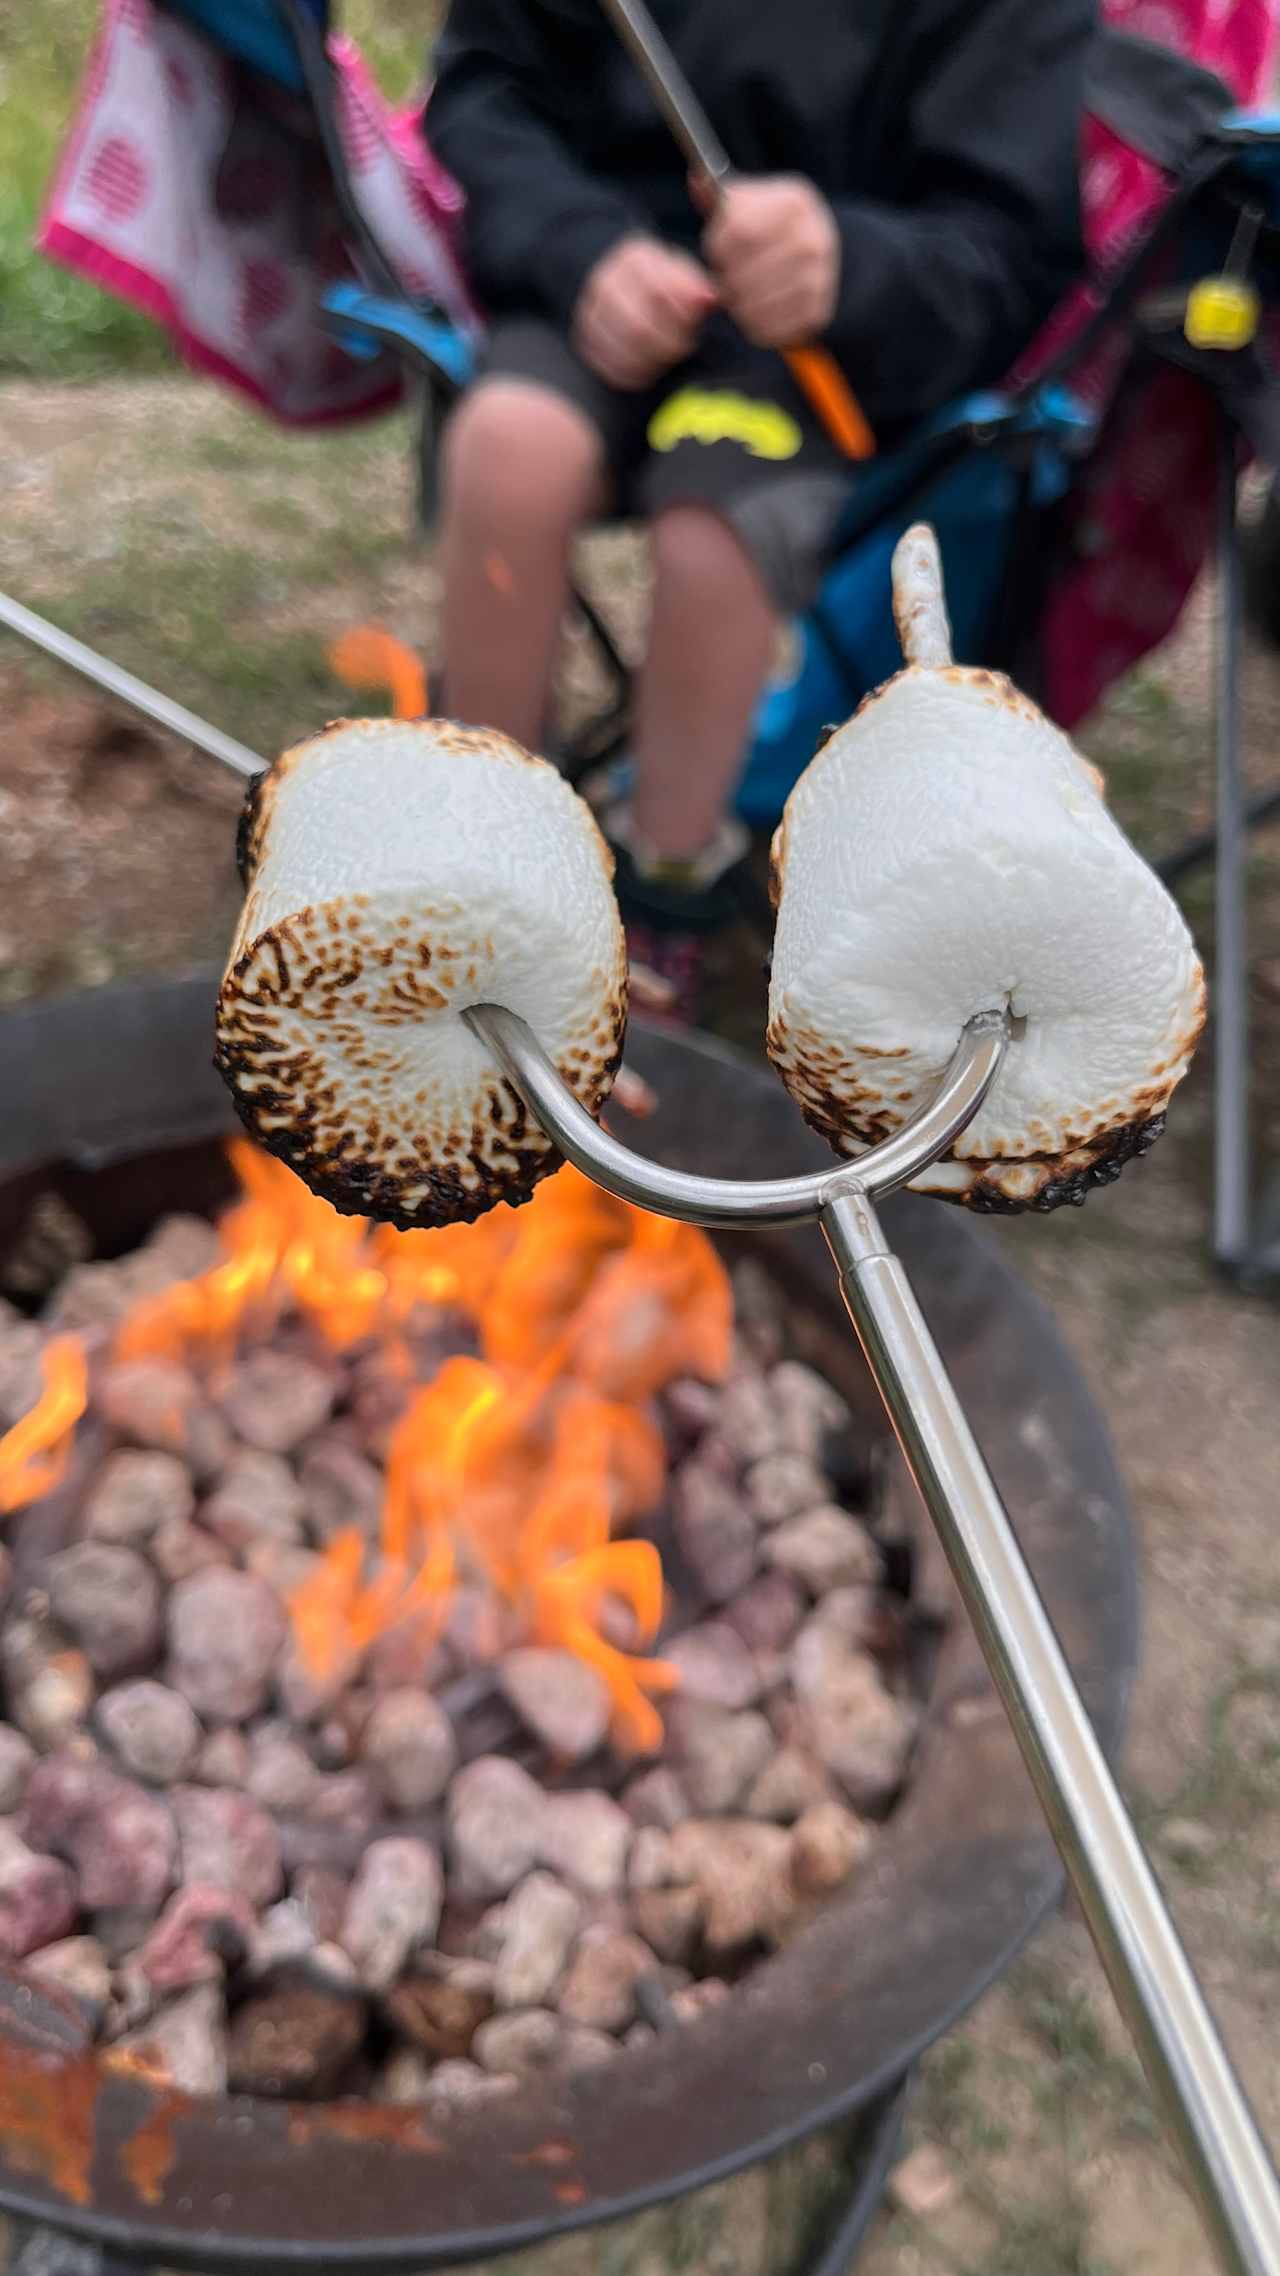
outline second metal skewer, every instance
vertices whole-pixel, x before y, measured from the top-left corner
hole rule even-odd
[[[686,1175],[644,1160],[596,1125],[567,1088],[525,1023],[500,1007],[483,1006],[464,1015],[561,1152],[600,1186],[641,1207],[709,1227],[765,1227],[818,1221],[834,1258],[846,1308],[915,1483],[929,1511],[1098,1951],[1229,2276],[1280,2276],[1280,2183],[1088,1716],[1009,1519],[906,1276],[885,1235],[874,1204],[944,1155],[977,1112],[1011,1044],[1008,1016],[993,1010],[970,1022],[935,1096],[901,1132],[857,1160],[802,1178],[754,1183]]]

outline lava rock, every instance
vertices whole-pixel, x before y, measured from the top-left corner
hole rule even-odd
[[[627,1880],[631,1890],[660,1887],[671,1884],[676,1878],[671,1859],[671,1845],[666,1831],[655,1827],[641,1827],[634,1837],[629,1854]]]
[[[703,1915],[703,1900],[699,1889],[689,1886],[665,1886],[638,1890],[633,1894],[632,1908],[637,1930],[662,1962],[685,1965],[691,1958],[700,1938]]]
[[[566,2021],[561,2046],[559,2067],[570,2077],[596,2069],[614,2059],[620,2051],[619,2042],[603,2030]]]
[[[253,1540],[241,1554],[245,1569],[263,1579],[282,1600],[286,1601],[314,1577],[321,1563],[318,1554],[299,1543],[265,1537]]]
[[[161,1218],[149,1235],[144,1247],[133,1260],[136,1287],[155,1293],[177,1281],[200,1277],[223,1261],[224,1253],[218,1230],[208,1219],[189,1212],[172,1212]]]
[[[243,1733],[229,1725],[213,1732],[204,1741],[197,1756],[192,1774],[195,1781],[204,1785],[219,1787],[243,1788],[247,1781],[249,1765],[249,1748]]]
[[[723,1603],[739,1595],[752,1579],[759,1562],[758,1529],[738,1487],[697,1457],[676,1474],[672,1486],[676,1536],[685,1561],[705,1595],[714,1603]]]
[[[875,1662],[865,1655],[850,1654],[805,1703],[805,1713],[814,1751],[836,1778],[856,1810],[873,1816],[884,1811],[901,1785],[919,1723],[916,1709],[887,1692]]]
[[[292,1877],[291,1886],[293,1897],[301,1907],[318,1943],[337,1942],[346,1909],[350,1885],[343,1875],[325,1866],[309,1865],[300,1868]]]
[[[870,1586],[880,1578],[880,1554],[869,1534],[858,1522],[834,1505],[827,1504],[779,1524],[766,1541],[765,1554],[770,1563],[795,1576],[814,1596],[842,1586]]]
[[[366,2018],[361,2000],[313,1983],[298,1981],[252,1996],[239,2007],[231,2020],[228,2047],[228,2083],[230,2091],[293,2099],[311,2099],[332,2095],[363,2044]]]
[[[237,1964],[248,1950],[255,1928],[255,1913],[243,1896],[227,1887],[191,1881],[169,1900],[139,1953],[140,1967],[157,1992],[173,1992],[222,1978],[228,1965]]]
[[[430,2059],[414,2046],[399,2046],[380,2068],[370,2087],[368,2099],[377,2104],[405,2107],[419,2106],[426,2102],[435,2070]],[[474,2071],[478,2079],[491,2083],[477,2067],[462,2059],[456,2066],[464,2071]],[[443,2067],[453,2069],[451,2063]]]
[[[307,1503],[290,1466],[275,1454],[251,1450],[238,1454],[200,1513],[203,1526],[233,1552],[241,1551],[262,1538],[292,1544],[301,1541]]]
[[[35,1613],[11,1619],[0,1633],[0,1667],[7,1706],[14,1725],[42,1752],[62,1747],[85,1722],[92,1706],[95,1685],[88,1659],[54,1623]]]
[[[389,1837],[372,1844],[365,1852],[350,1891],[340,1942],[356,1964],[364,1983],[372,1990],[385,1992],[400,1974],[416,1946],[429,1943],[436,1933],[443,1901],[443,1877],[438,1856],[425,1842],[408,1837]]]
[[[626,1788],[622,1798],[628,1813],[636,1824],[656,1826],[668,1830],[692,1814],[689,1799],[676,1773],[667,1765],[659,1764],[635,1776]]]
[[[442,1639],[459,1670],[465,1673],[477,1668],[491,1666],[519,1642],[518,1624],[513,1608],[505,1604],[491,1588],[463,1585],[455,1588],[450,1602]]]
[[[796,1888],[806,1895],[820,1897],[841,1885],[874,1845],[874,1831],[862,1820],[833,1800],[811,1807],[797,1820],[791,1835],[791,1871]]]
[[[144,1679],[108,1690],[99,1700],[96,1711],[97,1727],[127,1773],[156,1786],[167,1786],[189,1775],[203,1740],[200,1725],[190,1704],[178,1693],[152,1680]]]
[[[358,1664],[358,1654],[341,1646],[336,1649],[331,1663],[322,1670],[311,1665],[290,1639],[285,1645],[276,1675],[276,1687],[282,1708],[291,1719],[300,1724],[316,1723],[329,1716],[354,1677]],[[274,1601],[276,1592],[268,1590]]]
[[[538,1862],[543,1846],[547,1801],[544,1790],[514,1762],[502,1756],[481,1756],[455,1774],[448,1796],[446,1813],[448,1842],[453,1874],[461,1894],[479,1897],[503,1896]]]
[[[772,1526],[826,1503],[829,1499],[829,1483],[812,1459],[793,1453],[777,1453],[753,1465],[747,1474],[746,1491],[751,1510],[760,1524]]]
[[[722,1979],[715,1977],[704,1977],[673,1992],[670,1997],[669,2005],[672,2016],[680,2023],[694,2022],[698,2017],[725,2003],[729,1996],[729,1985]]]
[[[0,1723],[0,1817],[12,1815],[21,1805],[36,1759],[35,1750],[24,1736],[10,1725]]]
[[[184,1883],[200,1883],[237,1892],[257,1908],[268,1904],[278,1895],[282,1882],[280,1837],[274,1822],[260,1806],[243,1792],[190,1784],[176,1788],[171,1797],[181,1845],[181,1870]]]
[[[687,1442],[696,1442],[715,1423],[720,1411],[722,1393],[715,1387],[695,1377],[677,1379],[667,1386],[662,1399],[664,1410],[675,1430]]]
[[[803,1593],[788,1573],[775,1568],[758,1575],[745,1590],[724,1607],[724,1618],[754,1653],[771,1654],[785,1651],[797,1635],[808,1609]]]
[[[782,1444],[779,1412],[765,1377],[755,1369],[745,1369],[732,1375],[724,1386],[718,1420],[718,1428],[740,1464],[745,1467],[780,1451]]]
[[[663,1657],[679,1671],[681,1697],[736,1710],[752,1706],[761,1694],[761,1678],[755,1661],[738,1631],[725,1620],[708,1621],[688,1630],[664,1647]]]
[[[450,1652],[434,1633],[434,1622],[409,1619],[375,1639],[363,1666],[364,1679],[375,1693],[407,1689],[432,1694],[455,1670]]]
[[[200,1714],[216,1721],[242,1722],[263,1708],[286,1637],[286,1620],[280,1601],[267,1584],[257,1576],[228,1569],[216,1569],[196,1574],[174,1586],[167,1608],[171,1682]]]
[[[558,2012],[567,2020],[601,2031],[621,2033],[637,2018],[636,1984],[657,1970],[654,1952],[637,1936],[605,1928],[588,1928],[582,1935],[557,2000]]]
[[[673,1761],[694,1809],[702,1814],[730,1811],[736,1806],[772,1754],[776,1742],[765,1717],[752,1709],[738,1712],[677,1696],[667,1708],[668,1742]]]
[[[5,1432],[19,1421],[38,1401],[43,1386],[42,1356],[47,1339],[44,1329],[37,1322],[6,1314],[0,1325],[0,1433]]]
[[[414,2046],[439,2060],[467,2056],[477,2029],[494,2012],[494,1971],[481,1961],[433,1956],[391,1990],[384,2003],[389,2022]]]
[[[268,1908],[254,1928],[249,1950],[248,1965],[250,1974],[256,1978],[272,1976],[291,1964],[309,1960],[319,1940],[303,1906],[296,1897],[288,1897]]]
[[[488,2072],[470,2060],[452,2059],[440,2063],[431,2071],[428,2082],[429,2099],[443,2108],[462,2108],[501,2097],[517,2090],[520,2082],[514,2073]]]
[[[783,1829],[754,1820],[689,1820],[671,1835],[673,1862],[681,1883],[696,1888],[702,1903],[702,1934],[709,1954],[736,1952],[758,1941],[776,1942],[795,1904],[790,1868],[791,1840]]]
[[[771,1370],[767,1380],[767,1393],[775,1419],[779,1443],[786,1450],[817,1460],[825,1443],[836,1433],[852,1429],[852,1416],[844,1400],[823,1377],[801,1362],[785,1359]]]
[[[540,1834],[540,1862],[592,1894],[607,1895],[623,1886],[633,1826],[625,1811],[605,1792],[589,1789],[547,1795]]]
[[[158,1910],[175,1877],[177,1845],[173,1818],[165,1802],[142,1786],[125,1779],[100,1760],[84,1760],[67,1748],[38,1762],[29,1783],[22,1816],[23,1833],[33,1847],[63,1858],[76,1872],[83,1904],[92,1912],[122,1909],[151,1917]]]
[[[320,1783],[320,1775],[307,1751],[285,1723],[270,1723],[257,1728],[250,1737],[248,1770],[245,1783],[249,1793],[267,1812],[306,1812]]]
[[[584,1917],[581,1900],[565,1883],[547,1872],[530,1873],[503,1905],[490,1912],[482,1925],[493,1960],[495,2005],[504,2009],[538,2006],[549,1999],[566,1966]]]
[[[7,1961],[21,1960],[39,1947],[64,1938],[75,1923],[78,1907],[75,1877],[63,1861],[34,1851],[10,1822],[0,1824],[0,1957]]]
[[[367,1838],[379,1818],[379,1797],[376,1783],[368,1771],[355,1766],[351,1770],[317,1775],[305,1813],[308,1820],[318,1825],[331,1826],[360,1842]]]
[[[785,1825],[792,1823],[806,1812],[834,1800],[834,1788],[829,1774],[810,1751],[789,1743],[780,1747],[749,1788],[742,1804],[744,1815]]]
[[[299,1483],[311,1529],[318,1540],[326,1544],[335,1534],[354,1525],[370,1535],[377,1527],[385,1487],[382,1475],[348,1440],[334,1436],[319,1440],[309,1448],[301,1467]]]
[[[100,1418],[126,1438],[142,1446],[159,1449],[177,1456],[186,1456],[190,1445],[192,1416],[200,1400],[197,1385],[189,1370],[177,1362],[158,1357],[116,1362],[103,1370],[95,1386],[94,1403]]]
[[[792,1645],[787,1663],[796,1698],[809,1699],[824,1692],[852,1655],[861,1654],[878,1629],[879,1606],[876,1592],[868,1587],[833,1590],[817,1606]]]
[[[118,2040],[114,2053],[104,2058],[110,2063],[123,2057],[131,2070],[141,2066],[168,2085],[191,2095],[221,2096],[227,2090],[227,2046],[222,1994],[217,1985],[200,1985],[163,2006],[144,2023]]]
[[[173,1454],[154,1449],[121,1449],[105,1457],[86,1501],[84,1521],[86,1536],[119,1544],[143,1545],[165,1524],[179,1524],[190,1519],[196,1502],[190,1473],[185,1463]]]
[[[478,2028],[473,2041],[473,2058],[484,2070],[497,2074],[509,2074],[522,2079],[544,2075],[558,2067],[564,2044],[565,2027],[556,2015],[540,2007],[509,2012],[493,2016]]]
[[[82,1541],[50,1558],[46,1581],[52,1613],[82,1648],[96,1674],[108,1679],[143,1670],[154,1660],[161,1640],[160,1591],[156,1575],[143,1557],[125,1546],[102,1541]]]
[[[150,1543],[151,1559],[164,1580],[172,1586],[200,1572],[216,1567],[225,1567],[231,1563],[230,1552],[197,1524],[181,1518],[171,1518],[161,1523]]]
[[[65,1938],[32,1952],[24,1964],[24,1973],[41,1985],[50,1987],[72,1999],[84,2017],[90,2029],[96,2032],[106,2016],[112,1991],[111,1971],[100,1942],[94,1936],[80,1935]]]
[[[457,1762],[457,1744],[451,1720],[435,1700],[419,1690],[404,1688],[384,1692],[374,1704],[363,1733],[362,1754],[367,1767],[373,1771],[391,1807],[403,1811],[416,1811],[428,1807],[444,1793]]]
[[[272,1454],[286,1454],[303,1442],[329,1418],[337,1388],[334,1375],[300,1356],[276,1350],[262,1350],[246,1356],[232,1370],[222,1394],[221,1406],[241,1439],[250,1447]]]
[[[557,1758],[576,1763],[593,1753],[605,1741],[611,1708],[608,1689],[598,1672],[570,1652],[526,1645],[506,1654],[499,1669],[499,1685],[525,1725]]]

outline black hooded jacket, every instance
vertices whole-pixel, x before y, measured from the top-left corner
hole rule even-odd
[[[833,204],[843,244],[839,300],[827,337],[874,423],[897,428],[1006,369],[1079,267],[1078,152],[1085,61],[1098,13],[1094,0],[650,0],[655,16],[740,172],[806,174]],[[689,198],[683,162],[596,0],[452,0],[426,120],[431,146],[467,192],[466,253],[474,288],[492,314],[543,312],[565,326],[589,269],[622,236],[639,228],[696,250],[700,224]]]

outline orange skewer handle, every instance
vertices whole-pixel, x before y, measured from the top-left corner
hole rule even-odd
[[[863,462],[875,456],[877,447],[874,433],[835,358],[825,348],[799,347],[784,351],[786,364],[828,433],[846,457]]]

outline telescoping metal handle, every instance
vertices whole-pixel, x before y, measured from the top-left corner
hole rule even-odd
[[[717,199],[734,179],[731,163],[703,110],[642,0],[602,0],[603,7],[632,57],[672,135],[694,172]],[[871,427],[838,362],[828,350],[814,345],[797,345],[781,351],[789,370],[836,446],[854,462],[875,456],[876,441]]]
[[[760,1182],[719,1180],[686,1174],[646,1161],[597,1126],[565,1086],[526,1024],[505,1010],[486,1005],[465,1015],[561,1152],[604,1189],[647,1209],[710,1227],[762,1227],[818,1221],[835,1260],[846,1307],[914,1480],[926,1503],[1116,1997],[1142,2058],[1229,2276],[1280,2276],[1280,2185],[1247,2100],[1226,2053],[1089,1719],[1009,1520],[902,1266],[889,1248],[874,1205],[943,1155],[976,1114],[1011,1044],[1006,1015],[989,1012],[969,1023],[934,1098],[893,1138],[854,1161],[808,1177]]]

